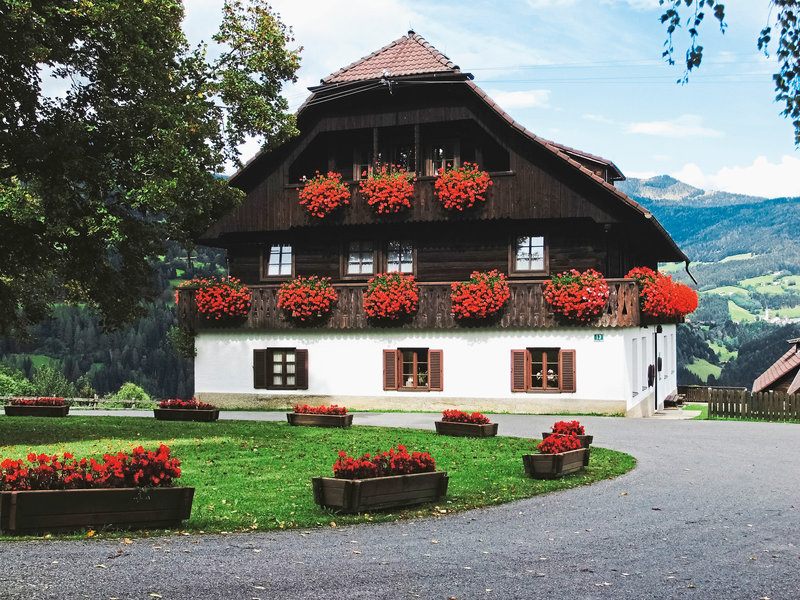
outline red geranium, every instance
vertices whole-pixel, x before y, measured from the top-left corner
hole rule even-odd
[[[345,205],[349,204],[350,192],[349,186],[341,181],[342,175],[338,173],[328,172],[326,176],[317,172],[315,177],[306,180],[304,186],[299,189],[299,202],[309,214],[319,218],[323,218]]]
[[[551,429],[554,434],[567,435],[573,434],[576,435],[585,435],[585,430],[578,420],[569,422],[563,421],[555,422]]]
[[[330,283],[330,278],[320,278],[316,276],[309,277],[298,277],[291,281],[282,284],[278,292],[278,307],[284,310],[290,316],[303,322],[323,317],[329,313],[338,298],[338,294]]]
[[[373,170],[372,174],[360,182],[360,191],[366,198],[369,205],[379,214],[387,214],[396,213],[411,206],[414,190],[413,183],[415,179],[403,169],[388,168],[383,166]]]
[[[582,322],[589,322],[600,315],[609,297],[609,289],[607,283],[602,274],[592,269],[581,272],[573,269],[568,272],[560,273],[551,277],[551,281],[547,282],[544,287],[544,298],[556,314],[571,320]]]
[[[368,317],[379,319],[398,319],[412,315],[417,312],[419,299],[419,289],[413,275],[406,275],[396,272],[378,274],[369,280],[367,289],[364,295],[364,310]]]
[[[347,414],[347,407],[340,407],[336,405],[324,406],[325,405],[317,406],[310,406],[306,404],[303,405],[295,404],[293,409],[294,413],[309,414],[345,415]]]
[[[474,412],[470,414],[456,409],[452,409],[450,410],[444,410],[442,414],[442,421],[447,422],[454,422],[478,424],[488,424],[490,420],[479,412]]]
[[[505,275],[497,270],[493,270],[487,273],[475,271],[471,274],[470,280],[451,284],[452,313],[457,319],[478,318],[485,318],[499,311],[510,297],[510,292]]]
[[[209,320],[216,320],[247,317],[250,308],[251,294],[249,288],[242,284],[240,280],[232,277],[218,279],[214,276],[206,278],[197,278],[182,282],[177,289],[195,289],[195,302],[198,314]],[[176,289],[175,301],[178,302],[179,295]]]
[[[537,445],[537,449],[542,453],[547,454],[555,454],[572,450],[578,449],[582,447],[580,440],[574,434],[564,435],[554,434],[549,436]]]
[[[193,397],[191,400],[171,399],[162,400],[159,404],[159,408],[166,409],[181,409],[204,410],[216,410],[216,406],[198,401]]]
[[[64,406],[66,401],[62,398],[56,397],[39,397],[35,398],[12,398],[10,402],[11,406]]]
[[[461,211],[472,207],[478,202],[486,202],[485,194],[492,182],[487,172],[478,170],[477,164],[465,162],[461,167],[457,168],[440,169],[435,184],[436,193],[445,208]]]
[[[696,291],[682,283],[673,281],[671,276],[656,272],[646,267],[636,267],[625,276],[636,280],[640,294],[640,307],[643,313],[652,317],[673,318],[681,318],[694,311],[698,305],[698,297]]]
[[[374,455],[366,454],[360,458],[349,457],[345,451],[340,451],[338,460],[332,465],[335,478],[350,479],[361,479],[435,471],[435,460],[427,453],[413,452],[410,456],[405,446],[398,444],[396,451],[393,447],[387,452],[380,452]]]

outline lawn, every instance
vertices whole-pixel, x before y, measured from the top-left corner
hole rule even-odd
[[[691,364],[687,365],[687,369],[699,377],[704,382],[706,382],[708,378],[712,373],[717,379],[722,371],[721,367],[714,365],[703,359],[695,359]]]
[[[737,358],[739,352],[735,350],[733,351],[729,350],[725,345],[707,340],[707,344],[718,357],[721,362],[728,362],[729,360]]]
[[[800,306],[791,307],[783,308],[773,311],[773,314],[776,316],[788,318],[796,318],[800,317]]]
[[[694,411],[701,410],[701,414],[693,418],[693,420],[708,420],[708,407],[707,403],[688,403],[683,406],[683,410]]]
[[[744,287],[758,287],[762,284],[769,284],[774,281],[778,277],[774,274],[767,274],[769,275],[764,275],[750,278],[739,281],[739,284]]]
[[[439,436],[432,432],[397,428],[354,426],[346,430],[290,426],[285,422],[221,421],[206,424],[158,421],[151,418],[70,416],[66,419],[0,417],[0,458],[22,458],[29,452],[60,453],[69,451],[80,457],[129,450],[140,444],[151,449],[164,442],[182,462],[181,484],[196,488],[191,518],[183,524],[186,531],[207,532],[323,527],[339,524],[392,521],[477,508],[584,485],[623,474],[635,466],[635,459],[628,454],[592,447],[590,465],[583,471],[555,481],[538,481],[525,476],[520,455],[534,452],[537,440],[503,437],[476,439]],[[402,443],[411,451],[428,451],[435,458],[438,469],[448,471],[450,480],[447,496],[436,505],[423,505],[406,510],[342,516],[314,505],[310,479],[315,476],[331,476],[338,449],[355,456],[387,449]]]
[[[728,303],[729,313],[731,317],[731,320],[737,323],[742,322],[752,322],[756,320],[756,316],[745,309],[739,306],[733,301],[729,300]]]
[[[729,296],[734,295],[745,296],[749,296],[748,291],[740,287],[732,286],[722,286],[706,290],[701,293],[706,294],[711,294]]]

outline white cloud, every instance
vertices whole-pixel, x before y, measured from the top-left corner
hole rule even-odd
[[[616,125],[618,123],[611,119],[605,117],[601,115],[589,114],[585,114],[581,116],[587,120],[595,121],[600,123]]]
[[[487,90],[486,93],[499,105],[504,109],[514,108],[549,107],[549,98],[551,91],[546,89],[537,89],[539,90],[513,91]]]
[[[702,126],[702,116],[686,114],[668,121],[658,121],[631,123],[627,128],[626,133],[640,134],[674,138],[703,137],[723,137],[723,132]]]
[[[666,161],[671,159],[671,157],[666,155],[658,154],[652,155],[652,159],[659,161]]]
[[[785,154],[778,163],[770,163],[766,157],[758,156],[750,166],[742,166],[724,167],[714,174],[706,174],[695,163],[689,163],[677,172],[670,173],[670,175],[693,186],[708,190],[718,190],[749,195],[762,196],[770,198],[786,196],[800,196],[800,159]]]

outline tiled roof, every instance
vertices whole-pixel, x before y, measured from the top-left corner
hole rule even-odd
[[[418,34],[409,30],[408,35],[401,38],[322,79],[321,83],[326,84],[378,79],[385,75],[395,77],[442,72],[460,73],[459,67],[446,56],[437,50]]]
[[[754,393],[762,391],[766,389],[772,384],[789,374],[796,368],[799,372],[790,386],[788,393],[796,393],[800,387],[800,343],[794,343],[790,349],[761,375],[754,381],[752,391]]]

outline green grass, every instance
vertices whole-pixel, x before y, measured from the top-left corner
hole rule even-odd
[[[790,307],[778,309],[770,312],[771,315],[788,318],[796,318],[800,317],[800,306],[793,306],[795,307]]]
[[[739,323],[742,322],[752,322],[756,320],[756,316],[745,309],[739,306],[733,301],[729,300],[728,303],[729,312],[732,321]]]
[[[695,411],[700,410],[701,414],[693,418],[693,420],[708,420],[708,405],[705,403],[692,403],[684,405],[683,410]]]
[[[182,464],[181,484],[196,487],[191,516],[182,529],[192,532],[211,532],[323,527],[344,524],[392,521],[489,506],[558,490],[586,485],[626,473],[636,465],[631,455],[600,448],[592,448],[590,465],[583,471],[552,481],[534,480],[525,476],[520,455],[535,452],[536,440],[504,437],[478,439],[444,437],[428,431],[396,428],[356,426],[346,430],[290,426],[286,423],[239,421],[220,421],[210,424],[157,421],[151,418],[72,416],[64,420],[28,417],[0,418],[0,457],[21,458],[29,452],[62,453],[69,450],[78,457],[99,456],[107,452],[127,451],[140,444],[150,448],[165,442]],[[385,450],[400,443],[412,451],[429,451],[440,469],[448,472],[450,479],[448,494],[435,505],[428,504],[403,510],[342,516],[313,504],[311,477],[328,475],[340,449],[353,456]]]
[[[729,256],[724,258],[719,262],[723,263],[728,262],[742,260],[746,260],[757,256],[753,253],[743,253]]]
[[[726,362],[730,360],[738,357],[738,351],[732,351],[728,349],[725,345],[707,340],[707,344],[718,357],[721,362]]]
[[[771,283],[775,280],[777,276],[773,274],[768,274],[770,275],[765,275],[749,278],[739,281],[739,284],[745,287],[759,287],[763,284],[767,284]]]
[[[691,364],[687,365],[687,369],[699,377],[704,382],[706,382],[708,378],[712,373],[717,379],[722,371],[721,367],[714,365],[703,359],[695,359]]]
[[[729,296],[732,295],[745,296],[749,296],[748,292],[744,289],[739,287],[733,286],[723,286],[705,290],[701,293],[706,294],[712,294]]]

